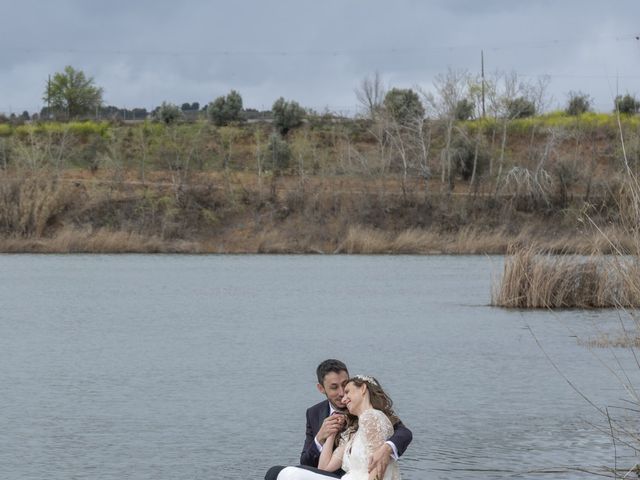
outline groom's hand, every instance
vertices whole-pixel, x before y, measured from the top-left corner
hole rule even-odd
[[[369,459],[369,463],[368,470],[370,474],[375,472],[375,478],[382,479],[391,460],[391,456],[392,452],[391,447],[386,443],[385,443],[380,447],[373,453]]]
[[[332,435],[336,434],[342,430],[345,424],[346,418],[343,414],[335,414],[326,418],[320,428],[316,437],[317,441],[323,446],[328,437]]]

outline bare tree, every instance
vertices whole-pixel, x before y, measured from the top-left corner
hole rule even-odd
[[[547,91],[549,76],[538,77],[534,83],[521,80],[516,72],[502,73],[498,72],[495,77],[496,85],[495,96],[491,99],[492,107],[496,114],[496,119],[500,119],[502,135],[496,180],[496,193],[498,189],[504,167],[508,124],[517,118],[543,111],[548,103]]]
[[[535,83],[529,86],[529,97],[533,102],[536,108],[536,112],[541,113],[547,110],[553,99],[553,97],[548,94],[548,89],[551,79],[550,75],[544,75],[536,77]]]
[[[437,96],[430,94],[425,94],[426,102],[431,106],[445,126],[445,147],[441,155],[442,164],[441,167],[441,180],[443,184],[447,184],[450,191],[453,187],[453,180],[451,146],[453,130],[456,119],[456,114],[457,108],[461,101],[469,99],[469,80],[470,76],[467,70],[458,70],[449,68],[446,74],[440,74],[435,77],[434,84]]]
[[[372,76],[366,76],[355,90],[356,98],[370,119],[374,120],[380,111],[386,92],[379,73],[377,70]]]
[[[387,154],[389,167],[393,163],[397,163],[400,169],[403,200],[408,201],[409,192],[409,181],[411,176],[418,176],[423,178],[425,182],[425,192],[430,174],[430,170],[428,165],[431,142],[431,131],[430,124],[425,121],[425,112],[423,103],[417,94],[411,90],[391,89],[385,98],[384,108],[380,110],[377,118],[374,124],[380,126],[381,130],[379,140],[382,152]],[[407,103],[398,108],[390,108],[390,106],[398,107],[397,102],[402,99]],[[387,98],[393,95],[393,99]]]

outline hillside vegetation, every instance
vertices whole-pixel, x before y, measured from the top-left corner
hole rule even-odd
[[[310,115],[303,125],[276,133],[271,122],[242,123],[220,126],[205,121],[165,123],[50,122],[18,125],[0,124],[0,250],[15,252],[248,252],[401,253],[504,253],[510,243],[528,245],[534,242],[550,251],[586,253],[627,247],[628,240],[619,225],[626,199],[623,147],[631,169],[636,173],[640,164],[640,117],[618,116],[590,113],[572,116],[559,112],[541,116],[460,121],[432,120],[405,123],[399,118],[346,119],[327,115]],[[598,234],[594,225],[606,225],[607,237]]]

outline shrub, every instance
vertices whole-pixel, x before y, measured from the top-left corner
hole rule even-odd
[[[243,103],[241,95],[236,90],[232,90],[227,96],[220,96],[208,105],[207,110],[207,116],[215,125],[220,126],[228,125],[231,122],[242,120],[242,116]]]
[[[473,116],[475,108],[475,104],[471,101],[467,99],[463,99],[456,103],[454,113],[455,119],[461,121],[465,121],[471,119]]]
[[[277,133],[271,134],[267,148],[267,155],[265,159],[265,166],[277,173],[280,173],[289,167],[291,156],[291,151],[289,146],[285,140]]]
[[[424,118],[425,110],[419,97],[412,89],[404,89],[392,88],[386,95],[383,102],[385,110],[392,119],[402,125],[407,125],[420,118]]]
[[[508,117],[512,119],[525,118],[534,116],[536,112],[535,104],[530,100],[524,97],[518,97],[506,101],[506,108]]]
[[[489,162],[490,157],[486,146],[483,141],[480,145],[468,138],[461,137],[457,137],[452,141],[451,150],[451,154],[454,161],[454,170],[462,179],[466,181],[470,180],[473,174],[474,164],[474,160],[476,165],[476,177],[482,174]]]
[[[281,96],[272,106],[273,120],[276,127],[282,135],[286,135],[290,129],[295,128],[301,125],[305,116],[305,111],[296,101],[287,101]]]
[[[583,114],[591,110],[591,97],[585,93],[579,92],[574,92],[572,91],[568,93],[569,97],[565,111],[568,115],[575,116]]]
[[[88,135],[98,135],[103,137],[107,135],[110,127],[109,123],[105,122],[83,121],[85,122],[70,122],[68,125],[69,131],[75,134],[87,136]]]
[[[619,95],[615,98],[614,111],[618,111],[619,113],[632,115],[637,114],[640,109],[640,102],[633,95],[627,94],[623,96]]]
[[[79,191],[73,188],[69,188],[52,176],[44,170],[35,175],[27,176],[22,175],[17,178],[3,178],[0,182],[0,230],[3,234],[16,235],[24,238],[41,237],[54,226],[59,216],[80,201]]]

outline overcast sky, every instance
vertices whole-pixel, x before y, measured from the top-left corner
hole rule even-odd
[[[546,73],[551,79],[552,106],[562,106],[570,89],[591,94],[597,110],[610,111],[615,92],[640,94],[640,11],[640,0],[250,0],[19,0],[0,0],[0,112],[40,111],[47,76],[69,65],[82,70],[104,89],[104,103],[128,108],[139,107],[150,109],[165,101],[179,104],[196,101],[203,105],[234,88],[242,94],[245,107],[268,109],[280,95],[319,110],[353,112],[357,105],[354,89],[364,76],[379,71],[386,86],[430,89],[434,76],[450,67],[480,72],[480,50],[484,49],[485,71],[515,71],[527,80]]]

